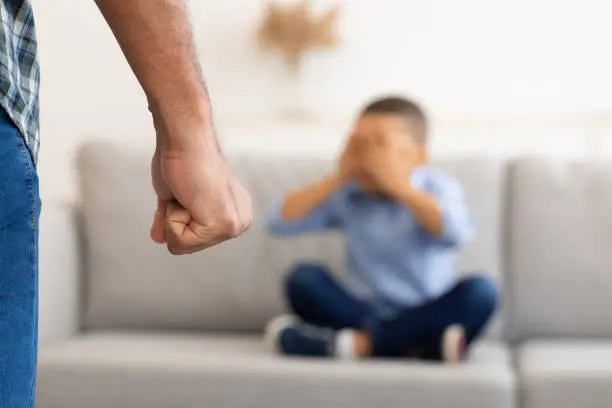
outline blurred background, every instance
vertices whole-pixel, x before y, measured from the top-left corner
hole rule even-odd
[[[392,91],[414,97],[426,106],[434,120],[433,155],[484,155],[507,156],[530,154],[595,158],[612,155],[612,59],[606,49],[612,34],[612,2],[605,0],[462,0],[380,0],[312,1],[313,9],[322,15],[339,5],[335,28],[339,41],[334,48],[313,49],[302,54],[299,75],[291,75],[280,53],[262,51],[256,37],[265,13],[264,0],[192,0],[191,5],[195,34],[206,79],[212,95],[219,136],[226,149],[269,153],[290,151],[303,154],[335,155],[355,111],[369,98]],[[74,199],[73,152],[80,141],[106,137],[127,144],[153,145],[153,132],[142,92],[92,0],[33,0],[37,17],[42,69],[42,145],[40,163],[43,198]],[[303,113],[299,121],[283,115],[288,103],[294,103]],[[279,1],[290,5],[296,1]]]
[[[612,1],[608,0],[302,0],[190,0],[191,14],[203,72],[211,94],[218,137],[228,157],[242,155],[232,166],[253,197],[255,222],[245,236],[193,256],[174,257],[147,239],[154,202],[148,165],[155,138],[145,97],[92,0],[32,0],[37,18],[42,74],[41,116],[42,140],[39,166],[43,211],[41,224],[39,408],[105,408],[370,407],[374,406],[525,408],[605,407],[612,398],[612,291],[610,245],[612,241],[612,166],[601,159],[612,159],[612,60],[608,46],[612,37]],[[479,229],[476,242],[459,255],[457,271],[485,271],[500,281],[504,305],[470,362],[455,368],[411,362],[344,365],[275,359],[263,345],[261,333],[270,318],[287,311],[280,286],[289,267],[306,259],[320,260],[340,273],[345,259],[341,237],[312,237],[289,241],[270,237],[263,225],[267,208],[285,192],[321,177],[339,152],[354,116],[369,99],[391,93],[410,97],[424,105],[432,121],[431,151],[463,183]],[[90,147],[75,160],[80,145],[99,139],[115,142],[115,148]],[[506,163],[504,159],[534,155],[545,160]]]

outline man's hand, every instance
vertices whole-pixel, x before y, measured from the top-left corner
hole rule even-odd
[[[95,0],[118,41],[120,46],[146,95],[156,128],[157,144],[152,163],[153,184],[158,197],[158,205],[151,231],[152,238],[158,243],[166,243],[171,253],[178,254],[193,253],[239,235],[249,227],[251,220],[250,197],[228,168],[217,143],[211,121],[210,101],[202,76],[190,27],[185,0]]]
[[[186,254],[201,250],[238,236],[247,230],[252,220],[251,201],[248,193],[230,171],[216,146],[205,146],[201,149],[191,149],[187,151],[178,151],[164,150],[158,146],[152,160],[152,174],[153,184],[158,197],[158,201],[150,236],[156,243],[165,243],[172,254]]]

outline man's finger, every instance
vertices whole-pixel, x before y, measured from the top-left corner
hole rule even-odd
[[[188,210],[183,207],[180,203],[174,201],[169,203],[166,212],[166,219],[165,221],[167,246],[170,252],[177,255],[196,252],[199,245],[203,245],[203,237],[197,235],[192,228],[193,220],[191,215]]]
[[[179,237],[183,235],[192,218],[189,212],[181,205],[175,201],[167,204],[165,223],[166,234],[174,236]]]

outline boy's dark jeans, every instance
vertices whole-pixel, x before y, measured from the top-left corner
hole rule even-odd
[[[309,324],[338,330],[345,329],[353,329],[365,331],[371,335],[374,357],[401,357],[414,354],[429,360],[441,360],[440,348],[442,334],[450,324],[460,324],[465,328],[468,346],[480,334],[495,311],[498,300],[498,292],[491,279],[483,275],[475,275],[459,281],[456,286],[442,297],[420,306],[401,310],[392,317],[381,317],[367,304],[353,297],[339,285],[324,267],[314,264],[300,264],[291,270],[285,285],[286,294],[290,305],[296,315]]]

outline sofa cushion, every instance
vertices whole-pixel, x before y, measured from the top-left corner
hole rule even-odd
[[[568,336],[612,336],[612,316],[609,312],[612,308],[612,252],[609,247],[612,240],[612,163],[575,163],[559,161],[524,160],[517,163],[510,171],[509,259],[513,334],[517,340],[535,337]]]
[[[506,310],[505,301],[505,279],[503,268],[503,238],[505,234],[505,221],[504,223],[506,183],[505,164],[499,161],[479,158],[464,158],[458,159],[437,160],[435,166],[457,178],[464,187],[467,201],[473,215],[477,229],[477,235],[473,243],[462,249],[457,259],[457,270],[460,276],[475,273],[486,273],[494,277],[500,288],[502,294],[500,309],[487,330],[486,336],[492,339],[499,339],[504,337],[504,328]]]
[[[109,144],[91,144],[82,149],[79,160],[87,255],[87,298],[86,323],[89,328],[173,328],[219,330],[260,330],[271,317],[285,310],[280,288],[283,275],[292,263],[302,260],[313,260],[326,263],[337,273],[342,272],[344,261],[343,239],[339,235],[329,234],[287,239],[270,238],[266,231],[264,223],[268,207],[287,191],[314,181],[332,169],[330,160],[260,157],[236,157],[231,160],[233,168],[253,197],[254,224],[245,236],[195,255],[174,257],[148,239],[148,232],[155,201],[150,182],[148,153],[125,151]],[[440,163],[440,167],[454,174],[463,182],[479,228],[477,241],[461,254],[458,265],[461,272],[485,271],[499,277],[500,267],[500,206],[503,187],[501,167],[495,162],[468,159]]]
[[[317,259],[332,265],[334,270],[341,270],[343,262],[342,239],[332,235],[302,238],[290,241],[274,240],[268,237],[264,224],[267,207],[286,189],[309,182],[325,172],[327,163],[315,161],[293,162],[289,159],[236,160],[233,166],[252,194],[255,217],[251,230],[241,237],[197,254],[179,257],[170,255],[164,247],[154,244],[149,238],[149,228],[156,201],[150,180],[149,165],[150,155],[145,152],[126,151],[109,144],[90,144],[81,150],[78,160],[86,240],[87,280],[87,304],[85,320],[87,328],[173,328],[217,330],[260,330],[271,317],[284,310],[280,289],[282,275],[296,259]]]
[[[564,408],[587,407],[607,407],[612,399],[612,341],[594,341],[550,340],[548,341],[531,341],[520,347],[518,356],[519,374],[521,386],[523,408]]]
[[[190,334],[120,333],[115,332],[88,335],[41,351],[39,367],[37,405],[41,408],[130,408],[134,407],[165,408],[169,407],[194,408],[206,407],[215,408],[251,407],[256,408],[308,408],[315,407],[353,408],[381,406],[444,408],[451,406],[503,408],[513,408],[515,400],[514,380],[507,350],[501,344],[479,344],[474,351],[473,361],[455,367],[406,361],[382,362],[377,361],[344,363],[327,360],[285,359],[267,353],[259,336],[217,336]]]

